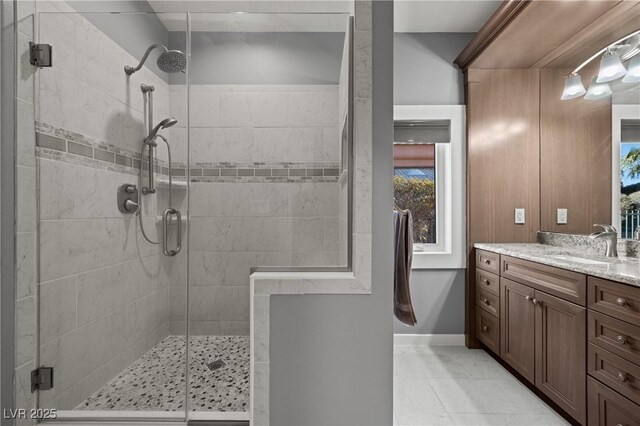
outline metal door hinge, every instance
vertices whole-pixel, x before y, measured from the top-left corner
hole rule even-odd
[[[31,390],[32,394],[36,390],[49,390],[53,388],[54,371],[53,367],[41,367],[31,371]]]
[[[40,68],[52,66],[52,46],[49,44],[36,44],[30,41],[30,62],[31,64]]]

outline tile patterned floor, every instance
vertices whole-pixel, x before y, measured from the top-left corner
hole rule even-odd
[[[184,369],[185,361],[185,336],[169,336],[78,406],[75,410],[157,410],[172,411],[184,409],[185,379]],[[249,340],[247,336],[192,336],[190,346],[191,374],[192,380],[189,394],[191,410],[234,411],[247,411],[249,400]],[[219,358],[226,365],[212,371],[206,366]]]
[[[418,426],[443,425],[483,425],[556,426],[569,424],[515,378],[488,354],[481,350],[471,350],[461,347],[400,346],[394,346],[394,425],[414,425]]]

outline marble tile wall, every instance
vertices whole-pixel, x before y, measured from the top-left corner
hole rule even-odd
[[[115,157],[110,167],[96,167],[97,159],[85,162],[87,146],[69,142],[66,162],[59,156],[41,156],[42,148],[37,148],[35,123],[108,144],[122,154],[138,152],[146,128],[143,99],[139,87],[142,82],[156,86],[155,101],[156,118],[169,115],[168,84],[145,68],[130,78],[123,73],[122,65],[138,61],[62,2],[22,2],[17,3],[19,40],[18,123],[17,164],[18,269],[16,311],[16,377],[16,405],[20,408],[34,407],[36,394],[29,393],[29,375],[34,366],[39,343],[39,364],[54,367],[56,383],[53,390],[40,392],[40,408],[71,409],[169,334],[169,288],[171,268],[164,264],[158,247],[144,243],[135,217],[118,212],[115,200],[116,188],[123,183],[138,183],[132,164],[120,164]],[[55,45],[55,67],[37,70],[28,63],[28,43],[38,31],[40,39]],[[153,239],[158,237],[157,214],[166,199],[166,193],[145,197],[143,220]]]
[[[340,256],[340,227],[339,216],[340,196],[339,169],[341,150],[338,128],[338,86],[267,85],[197,85],[191,88],[190,168],[226,163],[239,169],[253,165],[256,171],[271,165],[271,174],[278,170],[289,170],[289,177],[282,180],[223,181],[217,178],[210,181],[192,176],[190,187],[190,226],[189,295],[190,332],[194,334],[249,335],[249,276],[251,267],[268,266],[338,266],[346,264],[346,256]],[[186,142],[186,112],[183,102],[184,86],[171,86],[171,112],[179,121],[170,131],[171,138],[179,145]],[[184,290],[179,285],[171,288],[171,331],[184,329],[186,319]],[[323,178],[308,175],[309,171],[330,164],[332,168]],[[296,180],[292,172],[301,167],[307,167],[307,181]],[[178,148],[177,161],[186,161],[186,153]]]

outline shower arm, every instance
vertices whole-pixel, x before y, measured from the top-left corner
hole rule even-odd
[[[143,56],[139,64],[139,65],[134,68],[128,65],[124,67],[125,72],[127,75],[131,75],[141,69],[152,50],[156,48],[162,48],[166,53],[168,50],[164,45],[160,44],[152,44],[147,50]]]

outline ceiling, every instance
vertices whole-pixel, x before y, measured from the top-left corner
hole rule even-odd
[[[394,32],[477,32],[503,1],[477,0],[455,0],[443,1],[421,0],[394,0]]]
[[[169,31],[185,31],[185,16],[174,13],[195,12],[192,16],[193,29],[197,31],[265,31],[343,31],[343,20],[332,20],[327,17],[298,15],[287,18],[284,14],[297,14],[349,13],[353,1],[343,0],[213,0],[147,0]],[[490,0],[450,0],[446,1],[426,0],[395,0],[394,9],[395,18],[394,23],[395,32],[477,32],[502,2]],[[265,15],[249,17],[236,14],[216,17],[213,15],[196,17],[198,13],[219,13],[240,12]],[[280,16],[268,16],[268,14],[279,14]]]
[[[186,25],[186,11],[192,12],[191,18],[192,30],[197,31],[230,32],[344,32],[347,27],[350,2],[342,0],[327,0],[323,1],[311,0],[252,0],[248,1],[240,0],[231,1],[217,0],[181,0],[177,1],[167,0],[147,0],[160,20],[169,31],[185,31]],[[331,14],[342,14],[337,16]]]

